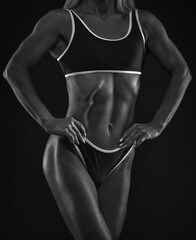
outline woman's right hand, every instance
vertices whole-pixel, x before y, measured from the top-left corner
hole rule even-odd
[[[64,118],[52,118],[46,121],[44,125],[44,129],[45,129],[47,133],[57,135],[63,136],[67,137],[70,141],[71,143],[75,144],[79,144],[79,140],[80,141],[84,143],[85,141],[84,137],[86,137],[86,132],[84,126],[78,121],[72,117],[68,117]]]

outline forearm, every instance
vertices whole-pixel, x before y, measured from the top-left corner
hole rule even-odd
[[[177,73],[173,74],[172,78],[162,103],[155,115],[152,122],[156,125],[159,131],[161,131],[165,128],[172,118],[179,106],[182,100],[186,90],[190,82],[191,78],[190,72],[188,70],[183,73]]]
[[[19,101],[22,105],[33,118],[43,127],[45,122],[52,117],[51,113],[48,110],[44,104],[43,104],[35,90],[31,82],[30,77],[28,71],[10,64],[6,69],[4,72],[4,76],[10,85],[14,92],[14,93]]]

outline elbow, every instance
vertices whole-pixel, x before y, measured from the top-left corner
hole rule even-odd
[[[189,84],[191,82],[192,78],[192,76],[190,70],[188,68],[187,73],[187,77]]]
[[[8,64],[3,72],[3,77],[7,80],[8,79],[8,75],[9,69],[10,68],[9,64]]]
[[[8,84],[12,78],[11,78],[13,71],[13,67],[12,63],[9,62],[6,67],[4,71],[3,72],[3,77],[7,80]]]
[[[190,71],[188,67],[187,66],[184,70],[182,77],[184,83],[188,86],[192,79],[192,76]]]
[[[5,68],[5,70],[3,72],[3,76],[7,81],[10,84],[17,79],[17,77],[15,77],[23,71],[23,67],[17,64],[16,64],[12,61],[10,61]]]
[[[14,78],[12,77],[15,71],[14,68],[15,68],[13,64],[12,63],[8,63],[8,64],[5,69],[3,73],[3,76],[7,81],[10,85],[11,83],[12,82]]]
[[[192,79],[192,76],[188,66],[186,65],[182,66],[178,66],[173,72],[173,80],[174,78],[176,83],[181,85],[182,84],[184,86],[188,86]]]

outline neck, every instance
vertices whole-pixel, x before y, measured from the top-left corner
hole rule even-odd
[[[85,0],[84,3],[86,9],[94,15],[98,16],[102,18],[106,18],[111,15],[112,15],[117,12],[117,11],[114,4],[114,0]]]

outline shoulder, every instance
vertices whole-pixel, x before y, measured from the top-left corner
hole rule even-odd
[[[57,22],[63,19],[64,20],[68,20],[70,18],[70,14],[68,10],[64,9],[56,9],[52,10],[48,12],[43,16],[39,19],[43,21],[45,20],[48,21],[52,21]]]
[[[48,12],[40,18],[37,22],[35,26],[35,31],[38,27],[38,29],[58,29],[62,27],[62,25],[64,26],[70,24],[71,20],[70,18],[70,14],[67,10],[61,9],[55,9]]]
[[[157,16],[150,12],[145,10],[137,9],[139,18],[142,26],[143,30],[147,36],[148,38],[150,35],[157,34],[161,34],[165,33],[165,29],[162,23]]]
[[[162,24],[158,18],[158,17],[154,15],[154,14],[150,12],[145,10],[137,9],[138,13],[141,23],[145,26],[151,27]]]

